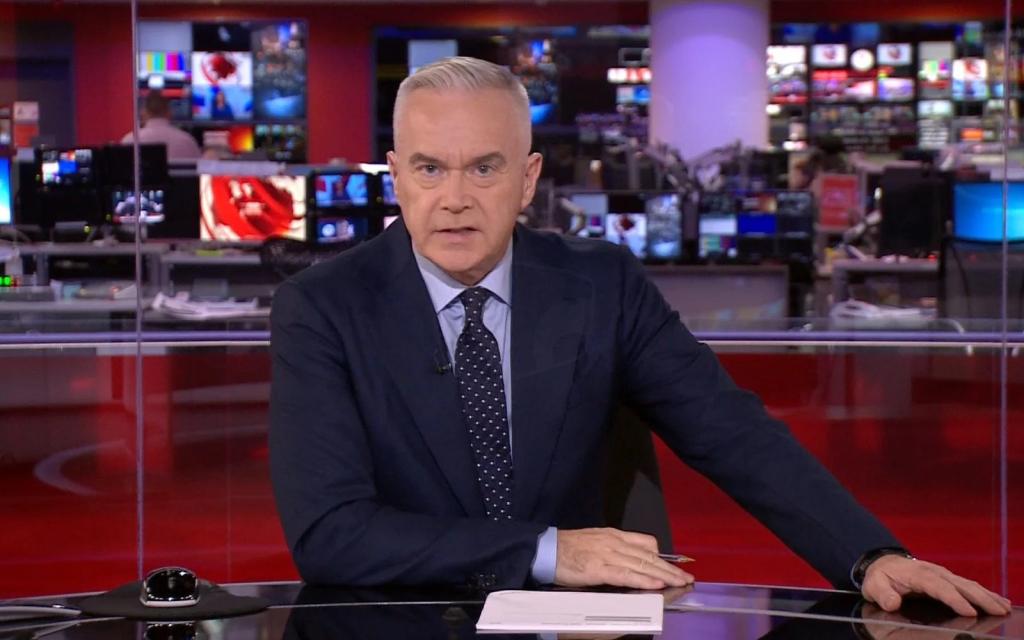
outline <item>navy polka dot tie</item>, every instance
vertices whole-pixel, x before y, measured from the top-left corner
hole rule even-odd
[[[511,519],[512,462],[509,441],[509,431],[501,359],[496,339],[483,323],[483,306],[492,293],[483,287],[466,289],[459,297],[465,309],[465,325],[457,341],[455,357],[462,409],[477,469],[478,482],[485,502],[487,516],[495,521]]]

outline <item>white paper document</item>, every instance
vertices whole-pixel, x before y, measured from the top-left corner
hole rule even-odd
[[[498,591],[487,596],[477,627],[479,632],[505,632],[538,633],[549,632],[614,633],[658,633],[662,632],[664,600],[662,594],[626,594],[548,591]]]

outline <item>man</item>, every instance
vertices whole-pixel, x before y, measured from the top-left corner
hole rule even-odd
[[[201,149],[193,137],[170,123],[170,107],[168,101],[157,91],[151,91],[146,95],[140,117],[142,126],[139,131],[139,138],[140,144],[149,143],[166,143],[169,161],[182,161],[198,159],[201,155]],[[129,132],[121,140],[122,144],[131,144],[134,140],[133,132]]]
[[[903,556],[894,537],[851,498],[752,395],[736,388],[711,351],[684,328],[626,248],[531,231],[515,224],[516,216],[531,201],[542,164],[540,154],[532,153],[528,99],[516,78],[502,67],[469,58],[451,58],[424,68],[402,83],[395,104],[395,149],[387,158],[404,218],[376,239],[296,276],[275,293],[272,322],[271,474],[283,527],[299,571],[307,582],[348,585],[470,583],[499,588],[519,587],[531,581],[577,587],[605,584],[649,590],[688,585],[694,577],[657,557],[655,540],[646,535],[603,528],[599,458],[610,414],[621,400],[640,412],[678,456],[722,487],[838,587],[861,581],[864,596],[892,611],[909,592],[925,592],[966,615],[1008,612],[1008,601],[942,568]]]

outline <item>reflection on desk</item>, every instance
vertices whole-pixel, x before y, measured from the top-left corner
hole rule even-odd
[[[910,600],[898,614],[888,614],[862,600],[854,592],[700,583],[680,597],[668,595],[662,638],[672,640],[717,638],[743,640],[958,640],[966,638],[1024,639],[1024,609],[1016,608],[1009,617],[960,618],[943,606],[928,600]],[[364,590],[305,587],[297,583],[229,585],[228,590],[243,595],[259,595],[271,601],[272,608],[255,615],[182,624],[178,631],[187,635],[162,637],[190,637],[228,640],[257,638],[299,640],[371,639],[406,640],[444,640],[513,637],[506,634],[477,634],[474,627],[483,603],[483,595],[466,591],[392,589]],[[119,637],[145,637],[145,627],[139,623],[116,619],[85,620],[65,629],[36,624],[16,637],[33,638],[52,629],[47,638],[87,639]],[[74,604],[80,597],[48,599]],[[513,636],[519,638],[540,638],[533,634]],[[164,628],[153,631],[165,634],[172,630]],[[0,638],[8,636],[0,625]],[[652,636],[627,636],[631,638],[648,638]]]

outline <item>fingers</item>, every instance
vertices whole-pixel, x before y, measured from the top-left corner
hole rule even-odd
[[[959,593],[969,602],[980,608],[986,613],[993,615],[1007,615],[1013,610],[1009,600],[986,589],[976,582],[952,575],[950,577]]]
[[[614,551],[609,561],[612,564],[624,566],[638,573],[643,574],[662,581],[667,586],[684,586],[693,583],[693,576],[647,552],[636,553],[634,548],[627,548]]]
[[[693,583],[693,576],[657,557],[657,544],[653,537],[611,529],[587,529],[571,531],[559,530],[555,574],[555,584],[574,587],[591,586],[603,584],[641,589],[663,589],[668,586],[681,587]]]
[[[902,597],[893,586],[887,575],[882,578],[874,579],[876,576],[872,575],[865,579],[862,589],[862,594],[868,601],[873,602],[886,612],[894,612],[899,609],[902,603]]]

